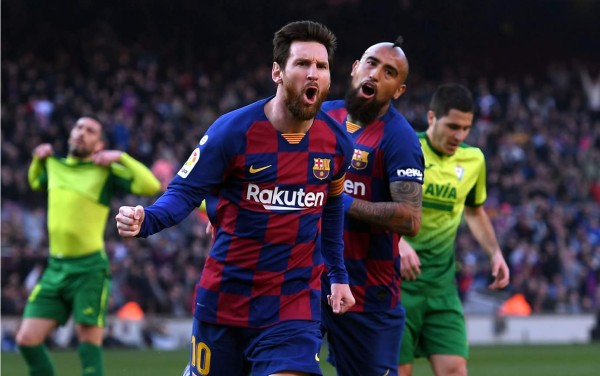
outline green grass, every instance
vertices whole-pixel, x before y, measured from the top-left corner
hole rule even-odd
[[[469,376],[594,376],[600,374],[600,344],[595,345],[579,345],[541,346],[537,345],[519,346],[498,346],[472,347],[469,365]],[[162,352],[146,350],[105,350],[106,376],[134,376],[138,375],[151,376],[180,375],[187,358],[187,351]],[[78,357],[76,351],[56,351],[51,353],[55,361],[58,376],[80,376],[80,371]],[[26,376],[26,368],[19,354],[15,353],[2,353],[1,364],[1,374],[7,376]],[[415,365],[414,376],[433,375],[426,361],[420,359]],[[322,361],[324,375],[329,376],[336,374],[326,361]],[[325,360],[325,354],[320,358]]]

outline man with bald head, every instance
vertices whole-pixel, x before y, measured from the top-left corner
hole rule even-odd
[[[424,161],[418,138],[408,121],[394,108],[393,102],[405,92],[409,66],[399,40],[395,43],[378,43],[368,48],[352,66],[351,83],[344,100],[325,102],[322,109],[342,124],[354,141],[354,153],[344,187],[344,261],[349,274],[351,290],[357,302],[344,317],[332,314],[323,303],[322,326],[328,337],[330,362],[336,367],[338,375],[397,375],[397,358],[406,314],[400,302],[400,263],[397,240],[403,235],[416,235],[420,229],[421,204]],[[330,293],[324,290],[323,298]]]

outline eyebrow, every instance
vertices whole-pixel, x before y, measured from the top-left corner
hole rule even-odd
[[[393,71],[394,71],[397,76],[399,72],[400,71],[393,66],[388,64],[384,64],[384,68],[388,68]],[[378,63],[379,64],[381,64],[381,60],[373,56],[368,56],[367,55],[366,60],[372,60]]]

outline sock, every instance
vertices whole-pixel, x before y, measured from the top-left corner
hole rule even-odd
[[[79,355],[81,361],[82,369],[82,376],[104,376],[104,370],[103,363],[104,365],[102,347],[89,343],[84,342],[79,345],[78,349]]]
[[[30,376],[54,376],[55,374],[54,366],[51,358],[46,346],[42,344],[34,346],[18,346],[20,352],[24,358],[28,366]]]

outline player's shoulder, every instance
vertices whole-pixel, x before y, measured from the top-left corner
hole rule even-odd
[[[208,129],[199,141],[200,146],[207,144],[231,147],[234,145],[242,145],[249,128],[258,121],[268,121],[264,112],[264,105],[267,99],[263,99],[219,116]]]
[[[343,125],[348,114],[348,112],[345,107],[345,100],[334,100],[332,101],[328,101],[323,103],[321,109],[330,116],[337,122]]]
[[[329,100],[331,101],[326,101],[322,104],[321,108],[324,112],[328,113],[331,111],[342,109],[345,109],[345,101],[343,100]]]
[[[351,145],[353,145],[353,141],[348,134],[344,126],[337,120],[328,113],[321,109],[317,114],[315,120],[321,121],[327,125],[330,130],[334,133],[339,142]]]
[[[406,118],[391,105],[390,108],[381,119],[384,124],[384,142],[396,143],[400,142],[406,145],[412,144],[413,145],[419,145],[419,139],[415,130]]]
[[[390,106],[390,107],[384,116],[382,120],[384,121],[386,127],[393,131],[399,131],[409,133],[413,135],[415,134],[415,130],[405,116],[398,111],[394,106]]]
[[[264,110],[264,106],[268,99],[266,98],[231,111],[220,116],[210,127],[212,132],[245,132],[248,128],[257,121],[267,120]]]
[[[465,156],[478,159],[484,160],[485,158],[483,151],[478,147],[463,142],[459,146],[457,150],[457,153],[459,153]]]

